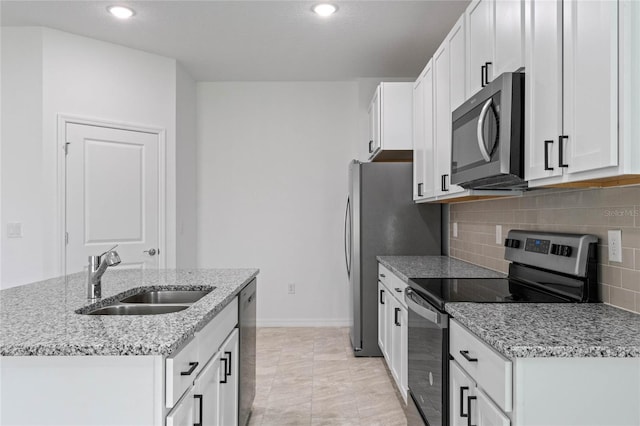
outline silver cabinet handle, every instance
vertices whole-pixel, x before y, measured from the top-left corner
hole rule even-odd
[[[479,118],[477,128],[477,140],[478,146],[482,155],[486,162],[490,162],[491,160],[489,152],[487,150],[483,132],[485,120],[489,110],[492,104],[492,97],[483,105]]]
[[[154,256],[157,252],[159,255],[159,250],[154,249],[156,248],[152,248],[148,250],[143,251],[145,252],[143,253],[148,253],[149,255],[150,256]]]

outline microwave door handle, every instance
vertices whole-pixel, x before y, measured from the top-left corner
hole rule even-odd
[[[489,98],[483,106],[478,120],[477,129],[477,142],[482,156],[486,162],[490,162],[491,158],[489,152],[487,151],[486,144],[484,138],[484,124],[488,113],[491,107],[492,103],[492,98]]]

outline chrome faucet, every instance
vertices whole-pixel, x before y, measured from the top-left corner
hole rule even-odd
[[[113,250],[117,247],[117,245],[98,256],[89,256],[88,277],[87,281],[88,287],[88,299],[97,299],[101,298],[101,278],[108,266],[115,266],[121,263],[121,260],[117,252]]]

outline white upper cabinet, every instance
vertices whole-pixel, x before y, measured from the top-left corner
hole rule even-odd
[[[434,178],[433,163],[434,155],[433,132],[433,75],[432,62],[430,60],[414,84],[413,89],[413,166],[414,178],[413,199],[416,201],[427,199],[434,196]]]
[[[369,137],[367,149],[369,160],[373,160],[412,159],[412,102],[413,82],[382,82],[377,88],[369,107]]]
[[[467,87],[466,71],[467,67],[466,40],[466,34],[465,17],[463,14],[458,20],[447,37],[446,41],[448,45],[449,55],[450,79],[450,108],[452,112],[466,101],[468,92]]]
[[[463,190],[460,186],[450,184],[451,170],[451,153],[452,119],[450,100],[450,86],[451,88],[450,63],[449,38],[448,36],[436,51],[433,58],[434,78],[434,113],[435,131],[434,144],[436,153],[434,167],[435,172],[436,196],[449,195]]]
[[[469,6],[465,13],[467,24],[467,39],[468,57],[467,72],[468,90],[467,97],[473,95],[497,76],[504,72],[513,72],[524,66],[523,51],[523,0],[474,0]]]
[[[629,137],[637,120],[624,120],[640,111],[633,104],[638,95],[637,85],[638,69],[637,60],[624,60],[625,52],[637,52],[640,41],[635,27],[640,14],[637,2],[600,0],[586,1],[569,0],[545,1],[527,0],[525,9],[526,41],[526,85],[525,153],[526,177],[531,187],[589,181],[596,186],[622,183],[621,176],[636,174],[640,171],[640,151],[637,147],[637,138]]]

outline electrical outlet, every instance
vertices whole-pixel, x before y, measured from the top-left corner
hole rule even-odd
[[[621,230],[608,230],[608,247],[609,261],[616,262],[622,262],[622,249],[621,234]]]
[[[23,237],[22,228],[22,223],[16,222],[10,222],[8,223],[7,224],[7,237],[10,238],[21,238]]]
[[[453,237],[456,238],[458,237],[458,223],[456,222],[453,223],[453,228],[452,233],[453,231]]]
[[[502,240],[502,226],[500,225],[496,225],[496,229],[495,240],[496,244],[502,245],[503,241]]]
[[[291,295],[295,294],[295,284],[293,283],[289,283],[288,286],[288,294],[292,294]]]

